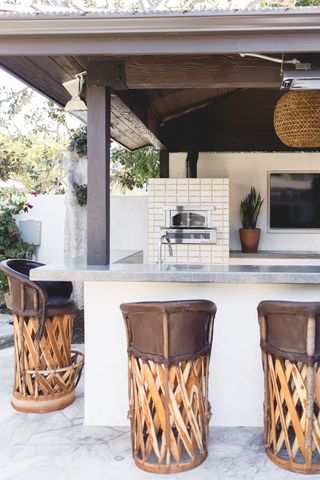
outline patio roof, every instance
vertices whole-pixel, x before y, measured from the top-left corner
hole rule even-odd
[[[238,52],[263,52],[280,58],[282,53],[312,63],[313,68],[320,68],[320,59],[316,50],[320,39],[320,8],[249,10],[124,13],[108,12],[102,9],[73,9],[42,6],[25,7],[2,4],[0,8],[0,66],[63,107],[70,98],[62,83],[87,70],[89,64],[96,63],[103,82],[112,87],[111,110],[111,137],[130,149],[150,145],[175,151],[197,148],[201,150],[286,150],[273,132],[272,119],[274,107],[280,96],[280,65],[261,59],[239,57]]]
[[[119,14],[94,11],[74,12],[70,11],[58,12],[52,9],[48,12],[5,12],[0,15],[0,65],[62,106],[71,98],[62,84],[84,70],[87,74],[84,95],[88,101],[88,264],[109,264],[109,219],[110,209],[109,186],[110,158],[110,136],[132,149],[151,144],[162,149],[160,159],[162,176],[168,176],[168,152],[189,150],[208,151],[275,151],[288,150],[275,135],[272,118],[275,105],[280,96],[280,65],[262,58],[242,57],[239,53],[263,53],[281,59],[282,55],[287,59],[295,58],[312,64],[312,68],[320,69],[319,47],[320,43],[320,8],[256,11],[203,12],[134,14],[127,13]]]
[[[258,9],[239,10],[187,11],[171,12],[173,11],[140,13],[136,12],[111,12],[101,9],[86,9],[76,10],[44,6],[19,7],[4,4],[0,5],[1,37],[23,36],[27,35],[38,36],[76,35],[80,37],[94,35],[133,35],[144,34],[151,38],[160,34],[179,35],[191,34],[195,35],[204,34],[241,33],[243,38],[247,32],[260,34],[275,32],[279,33],[300,31],[309,32],[319,31],[320,7]],[[152,42],[153,50],[148,50],[145,44],[139,52],[139,45],[135,43],[133,47],[125,46],[123,41],[119,41],[117,54],[142,53],[160,53],[155,50]],[[207,46],[207,51],[202,53],[227,53],[228,42],[219,46]],[[193,45],[180,46],[181,52],[173,51],[174,45],[173,41],[171,53],[201,53],[193,51]],[[279,51],[280,45],[274,50],[270,49],[270,38],[266,37],[262,43],[266,43],[265,47],[259,44],[259,48],[268,48],[264,51]],[[245,49],[236,50],[234,44],[228,54]],[[93,53],[91,48],[88,52],[83,45],[83,53]],[[73,37],[74,49],[78,43]],[[24,45],[24,51],[28,51],[28,45]],[[243,47],[242,41],[237,47]],[[58,54],[58,44],[55,50]],[[168,53],[164,49],[162,53]],[[292,37],[287,38],[292,41]]]

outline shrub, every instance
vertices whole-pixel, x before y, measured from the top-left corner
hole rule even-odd
[[[0,191],[0,261],[10,258],[26,258],[31,259],[35,253],[35,246],[22,240],[20,232],[13,215],[20,214],[21,211],[28,212],[32,205],[27,202],[25,194],[17,192],[11,189],[3,188]],[[7,278],[4,273],[0,272],[0,292],[5,293],[9,290]]]

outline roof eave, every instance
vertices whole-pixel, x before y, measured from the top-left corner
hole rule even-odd
[[[63,15],[59,16],[45,15],[41,14],[36,17],[32,16],[20,16],[4,15],[0,16],[0,36],[43,35],[56,35],[129,34],[189,33],[248,32],[297,31],[295,30],[313,31],[320,30],[320,10],[311,10],[280,12],[273,11],[265,13],[257,12],[243,12],[226,14],[198,15],[149,15],[135,16],[131,15],[111,16],[88,15],[82,16],[69,16]]]

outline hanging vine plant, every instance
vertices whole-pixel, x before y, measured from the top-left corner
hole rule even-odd
[[[74,189],[73,192],[75,195],[77,199],[78,204],[81,206],[83,206],[87,204],[87,185],[85,184],[79,185],[75,183],[73,185]]]
[[[79,156],[79,157],[83,157],[87,155],[87,127],[83,126],[73,131],[73,132],[70,137],[69,142],[68,150],[72,152],[76,152]]]

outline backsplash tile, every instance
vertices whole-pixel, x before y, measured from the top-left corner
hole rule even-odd
[[[169,205],[209,205],[213,204],[216,208],[211,212],[212,226],[217,228],[217,244],[173,244],[173,257],[169,256],[168,248],[163,247],[163,258],[165,262],[172,263],[180,263],[229,264],[229,179],[225,178],[210,179],[204,178],[201,179],[150,179],[148,186],[149,198],[148,218],[149,252],[149,263],[156,263],[158,260],[158,245],[161,234],[164,233],[160,228],[165,226],[166,220],[165,215],[164,206]]]

